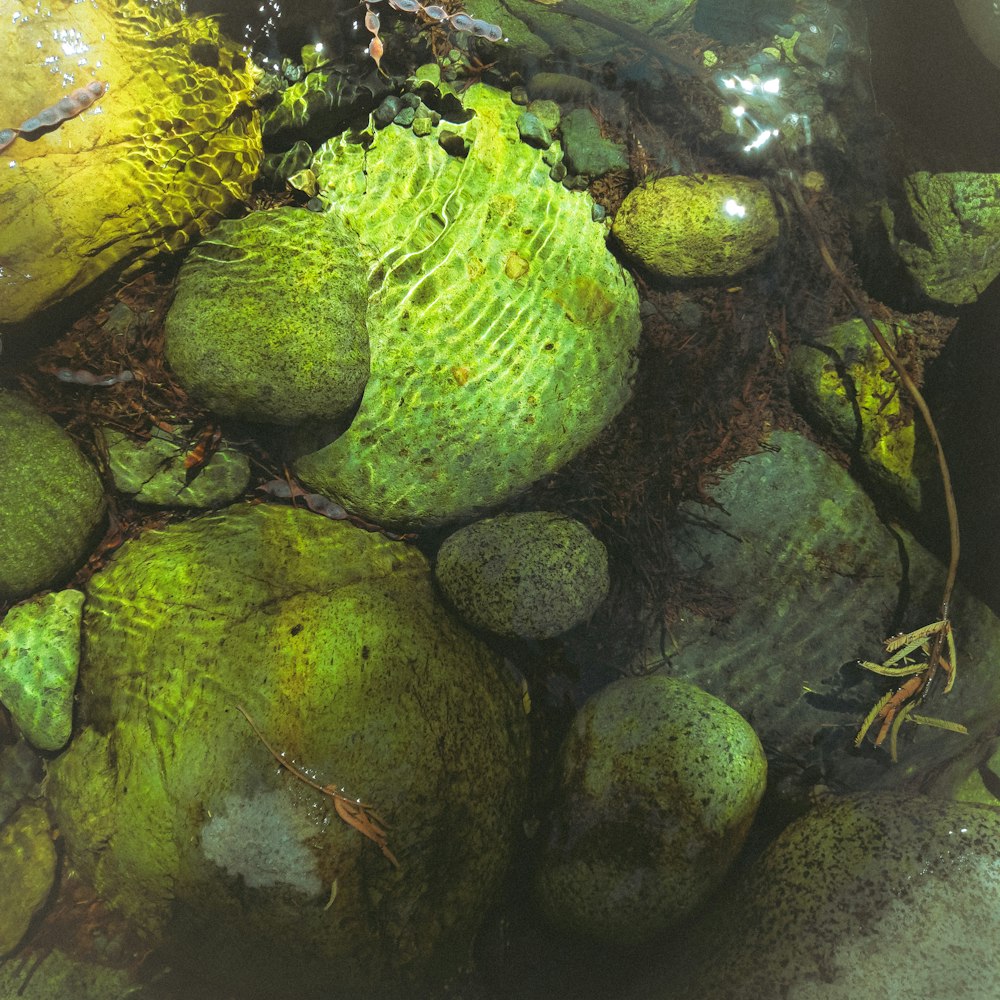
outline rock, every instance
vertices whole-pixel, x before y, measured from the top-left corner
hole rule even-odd
[[[261,157],[259,127],[250,106],[254,81],[245,55],[220,38],[215,19],[183,17],[180,5],[167,0],[152,8],[135,0],[111,4],[56,5],[30,11],[7,0],[0,4],[8,60],[21,68],[6,84],[1,126],[13,126],[89,82],[108,82],[107,92],[90,108],[34,141],[18,139],[3,154],[14,166],[0,176],[0,228],[5,233],[0,288],[3,311],[0,324],[25,324],[32,316],[109,273],[165,250],[174,251],[211,226],[248,191]]]
[[[641,996],[682,1000],[759,1000],[763,997],[822,997],[826,1000],[851,1000],[862,995],[904,998],[960,996],[985,998],[995,995],[1000,959],[995,944],[1000,931],[1000,888],[996,872],[997,845],[1000,840],[1000,813],[987,807],[884,793],[830,799],[786,829],[754,866],[736,896],[703,922],[696,955],[660,975],[661,988],[641,992]],[[914,929],[934,947],[914,947]],[[678,972],[688,981],[679,990]]]
[[[250,476],[249,460],[245,454],[222,445],[192,477],[184,464],[190,449],[183,438],[191,427],[177,427],[175,436],[154,430],[148,442],[141,442],[107,427],[103,431],[108,453],[108,464],[118,491],[133,496],[137,502],[157,506],[173,506],[206,509],[220,507],[237,499],[246,490]]]
[[[671,550],[677,557],[676,571],[694,597],[677,601],[668,658],[657,639],[649,645],[642,665],[701,686],[751,720],[762,741],[784,761],[794,763],[773,776],[774,801],[799,806],[817,782],[848,790],[901,787],[933,771],[935,793],[947,797],[989,755],[988,742],[925,726],[903,726],[900,738],[901,767],[885,767],[885,750],[854,751],[853,740],[867,711],[895,682],[861,670],[855,661],[883,659],[883,638],[937,621],[946,569],[899,526],[887,527],[866,495],[845,470],[813,443],[790,432],[774,432],[766,439],[765,450],[738,461],[708,492],[712,507],[689,502],[680,507],[682,526],[673,532]],[[921,712],[963,723],[975,734],[990,733],[1000,692],[1000,678],[994,666],[1000,642],[1000,620],[959,585],[950,604],[959,658],[958,683],[945,699],[938,691]]]
[[[834,326],[791,350],[788,368],[789,382],[797,407],[824,433],[852,455],[856,453],[866,472],[884,493],[916,512],[922,507],[921,477],[936,476],[936,465],[924,446],[918,451],[914,411],[887,360],[862,319],[856,318]],[[879,329],[895,349],[898,339],[895,328],[880,322]],[[912,329],[904,324],[901,331],[912,336]]]
[[[660,0],[654,5],[637,0],[589,0],[585,3],[568,4],[561,12],[559,3],[541,6],[531,0],[475,0],[475,16],[501,25],[506,43],[522,55],[543,59],[554,56],[573,57],[585,61],[610,59],[617,50],[636,46],[636,35],[661,40],[690,26],[690,12],[696,0]],[[585,17],[591,11],[608,27],[598,27]],[[624,35],[613,31],[616,25],[630,35]]]
[[[49,417],[37,410],[28,400],[16,393],[0,389],[0,455],[3,459],[3,475],[0,479],[0,599],[20,597],[55,583],[82,560],[104,515],[104,498],[100,479],[68,435]]]
[[[311,420],[341,418],[359,399],[368,376],[369,355],[366,328],[368,277],[356,234],[335,214],[322,215],[294,208],[281,208],[222,223],[191,252],[181,269],[177,293],[165,322],[165,353],[183,386],[195,397],[222,416],[289,425]]]
[[[527,111],[519,115],[517,121],[517,127],[521,140],[539,149],[547,149],[552,141],[550,132],[536,115]]]
[[[80,627],[84,594],[75,590],[66,590],[31,599],[11,609],[0,623],[0,700],[30,743],[41,750],[54,751],[62,749],[70,740],[74,697],[80,654]]]
[[[37,806],[24,805],[0,828],[0,883],[3,887],[3,904],[0,908],[0,959],[8,955],[17,947],[27,930],[32,919],[46,901],[54,884],[56,872],[56,853],[51,834],[49,820],[44,810]]]
[[[691,279],[732,277],[759,263],[775,245],[779,234],[779,223],[774,203],[765,185],[758,181],[733,175],[665,176],[630,192],[615,217],[611,232],[627,253],[659,277]]]
[[[528,747],[521,693],[498,657],[461,627],[436,598],[427,561],[413,548],[292,507],[241,505],[143,535],[125,544],[89,582],[79,714],[85,727],[50,768],[48,789],[73,867],[138,930],[182,954],[184,968],[221,971],[230,989],[262,995],[326,996],[334,973],[338,991],[376,996],[437,995],[435,984],[458,971],[506,872],[524,797]],[[236,706],[244,706],[272,748],[321,783],[361,799],[384,820],[399,869],[368,838],[336,815],[329,797],[280,767]]]
[[[543,475],[552,473],[595,439],[628,399],[640,326],[635,284],[605,247],[605,229],[591,220],[591,198],[549,182],[543,154],[519,141],[515,124],[521,110],[501,91],[474,84],[463,97],[474,116],[463,123],[443,122],[469,145],[467,159],[446,155],[432,134],[426,140],[394,127],[376,133],[368,149],[339,137],[318,151],[313,164],[331,210],[344,216],[383,265],[386,275],[369,300],[368,323],[372,355],[371,375],[359,410],[348,430],[331,444],[295,463],[298,478],[373,522],[396,528],[442,524],[486,513]]]
[[[44,776],[41,757],[28,743],[25,739],[21,738],[16,743],[0,748],[0,824],[4,823],[27,797],[38,794],[38,787]]]
[[[544,639],[559,635],[587,620],[607,596],[609,585],[607,552],[602,544],[579,522],[556,513],[540,511],[499,515],[461,528],[445,540],[437,555],[435,574],[444,594],[465,620],[477,627],[508,637]]]
[[[650,941],[690,914],[721,883],[742,845],[764,791],[767,766],[761,745],[750,725],[728,706],[693,686],[664,677],[649,676],[620,679],[593,696],[579,712],[561,751],[560,782],[550,836],[543,847],[535,882],[536,896],[544,913],[555,926],[609,944],[628,946]]]
[[[562,139],[565,150],[565,161],[572,173],[590,178],[599,177],[613,170],[628,168],[628,159],[622,147],[602,135],[600,126],[593,112],[585,108],[579,108],[571,111],[561,119]]]
[[[968,35],[982,55],[1000,69],[1000,11],[993,5],[992,0],[955,0],[955,5]]]
[[[939,173],[917,172],[905,178],[903,187],[908,209],[898,217],[887,204],[883,206],[882,217],[891,243],[921,291],[931,299],[951,305],[971,304],[1000,273],[1000,175],[967,172]],[[912,241],[905,237],[916,234]]]

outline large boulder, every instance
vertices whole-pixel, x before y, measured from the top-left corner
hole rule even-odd
[[[272,996],[279,983],[300,996],[328,995],[332,977],[340,995],[420,995],[461,966],[507,867],[524,790],[527,750],[521,694],[498,658],[462,628],[437,601],[425,557],[407,546],[289,506],[242,506],[149,533],[126,545],[88,585],[80,705],[83,730],[51,768],[49,789],[71,862],[105,899],[153,940],[163,938],[183,952],[185,967],[223,970],[234,982]]]
[[[696,954],[650,978],[659,986],[621,993],[635,1000],[757,1000],[781,997],[821,997],[825,1000],[851,1000],[862,995],[913,998],[957,996],[976,998],[994,997],[1000,974],[1000,957],[995,944],[1000,931],[1000,891],[996,860],[1000,836],[1000,811],[983,806],[883,793],[830,799],[786,829],[767,851],[724,907],[710,913],[694,936]]]
[[[540,477],[554,471],[593,441],[627,401],[640,325],[635,284],[606,248],[604,227],[593,221],[591,197],[552,182],[544,152],[520,141],[516,124],[521,111],[504,92],[476,84],[463,97],[471,119],[461,124],[444,121],[423,139],[394,124],[376,133],[369,146],[337,138],[317,152],[313,165],[329,210],[342,214],[374,253],[385,274],[368,304],[372,371],[358,412],[346,434],[296,464],[296,474],[312,487],[375,522],[396,527],[437,524],[470,517],[497,505]]]
[[[0,599],[21,597],[57,581],[83,558],[104,515],[104,495],[99,477],[66,432],[25,398],[13,392],[0,389],[0,455],[3,461],[3,474],[0,478]]]
[[[107,83],[107,92],[83,112],[52,129],[41,128],[13,141],[3,154],[6,165],[0,176],[0,230],[4,234],[0,260],[0,326],[21,323],[108,272],[162,251],[177,249],[212,225],[249,190],[261,157],[259,127],[250,105],[253,83],[247,58],[220,37],[213,18],[186,18],[173,0],[151,6],[135,0],[94,3],[52,4],[32,11],[11,0],[0,0],[5,57],[19,69],[5,83],[1,128],[17,128],[87,84]]]

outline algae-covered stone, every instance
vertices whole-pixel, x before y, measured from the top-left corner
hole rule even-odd
[[[542,511],[500,515],[459,529],[441,545],[434,570],[443,592],[463,617],[472,624],[504,636],[541,639],[559,635],[588,619],[607,595],[609,586],[607,550],[581,523],[562,515]]]
[[[73,568],[83,557],[104,512],[104,494],[98,476],[71,439],[51,418],[37,410],[31,402],[15,393],[0,389],[0,455],[3,461],[3,475],[0,479],[0,598],[17,598],[49,585]]]
[[[773,200],[766,186],[759,181],[735,175],[664,176],[630,192],[615,215],[612,232],[625,251],[653,273],[662,277],[687,279],[732,277],[759,263],[775,244],[779,234],[779,221]]]
[[[0,884],[3,888],[3,904],[0,908],[0,959],[12,952],[21,941],[32,919],[49,896],[55,879],[56,867],[56,853],[51,834],[49,820],[44,810],[37,806],[27,805],[21,807],[0,830]]]
[[[561,124],[566,164],[572,173],[589,177],[598,177],[610,171],[628,167],[628,160],[622,147],[602,135],[599,123],[593,112],[586,108],[579,108],[571,111],[562,118]]]
[[[560,786],[550,835],[543,849],[535,882],[536,896],[546,917],[556,926],[609,944],[630,945],[650,940],[689,914],[719,885],[742,845],[764,791],[767,759],[750,724],[729,707],[696,687],[664,677],[649,676],[619,680],[592,697],[579,712],[561,751]]]
[[[1000,272],[1000,174],[961,172],[933,174],[922,171],[905,177],[904,188],[908,215],[899,220],[887,205],[883,207],[883,219],[890,239],[914,281],[929,298],[952,305],[973,303]],[[915,241],[906,238],[915,232],[919,235]]]
[[[167,358],[187,391],[221,415],[288,425],[314,419],[336,420],[358,401],[368,376],[369,353],[365,319],[368,294],[367,265],[362,261],[357,235],[334,214],[323,215],[294,208],[284,208],[223,222],[192,251],[181,270],[177,293],[165,322]]]
[[[153,938],[165,935],[183,954],[184,967],[226,969],[228,987],[276,994],[317,995],[332,973],[343,995],[393,996],[396,989],[427,996],[427,979],[447,978],[461,965],[508,864],[526,776],[526,726],[518,688],[504,673],[503,661],[461,627],[437,599],[425,557],[410,547],[300,509],[244,505],[148,533],[125,545],[88,584],[80,707],[83,730],[50,769],[49,791],[72,863],[106,900]],[[339,818],[329,797],[277,764],[263,740],[312,780],[363,801],[384,826],[399,869],[358,829]],[[237,706],[245,708],[261,731],[258,737]]]
[[[359,411],[347,432],[327,447],[298,461],[295,472],[308,484],[377,523],[399,527],[446,523],[487,511],[543,475],[553,472],[593,440],[627,401],[640,325],[635,284],[606,248],[604,227],[591,221],[592,199],[550,181],[543,153],[518,140],[518,108],[504,92],[476,84],[464,94],[464,105],[475,114],[466,123],[441,122],[469,146],[466,157],[449,155],[439,144],[440,126],[424,139],[392,125],[375,133],[369,147],[338,138],[317,151],[313,166],[330,209],[345,216],[385,269],[369,303],[371,374]]]
[[[920,511],[922,490],[918,472],[927,474],[927,455],[921,454],[918,462],[917,437],[913,407],[884,354],[862,319],[852,319],[833,327],[792,349],[789,360],[789,381],[798,406],[842,447],[857,453],[867,472],[882,488],[914,510]],[[895,349],[900,332],[913,336],[911,328],[904,326],[900,331],[881,322],[878,328]]]
[[[65,590],[32,599],[11,609],[0,623],[0,699],[31,744],[42,750],[53,751],[61,749],[71,736],[73,700],[80,655],[80,626],[84,593],[74,590]]]
[[[995,996],[1000,974],[1000,878],[996,856],[1000,839],[1000,811],[983,806],[950,803],[926,797],[880,794],[831,799],[788,827],[775,841],[722,909],[709,915],[693,940],[699,944],[697,960],[688,955],[683,970],[691,981],[680,990],[676,965],[661,976],[661,989],[642,992],[644,997],[677,1000],[757,1000],[774,997],[822,997],[826,1000],[854,1000],[861,995],[907,998]],[[932,946],[914,948],[914,929]]]
[[[19,68],[6,81],[0,127],[15,127],[88,83],[107,82],[107,91],[91,108],[31,141],[17,139],[3,152],[5,167],[0,176],[0,230],[3,234],[0,276],[0,325],[19,323],[113,270],[164,251],[175,251],[212,225],[248,191],[261,157],[259,126],[252,105],[253,80],[249,61],[236,47],[222,40],[214,17],[188,18],[174,0],[149,4],[136,0],[107,3],[59,3],[29,9],[10,0],[0,0],[6,62]]]
[[[119,491],[133,496],[137,502],[151,505],[202,508],[220,507],[237,499],[247,487],[250,475],[249,461],[246,455],[224,445],[218,448],[193,476],[184,463],[190,451],[183,436],[191,427],[178,427],[174,435],[154,430],[148,441],[136,441],[123,433],[107,428],[102,431],[107,447],[109,468]]]

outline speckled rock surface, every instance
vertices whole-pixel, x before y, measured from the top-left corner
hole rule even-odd
[[[88,110],[33,142],[18,139],[3,153],[5,166],[0,176],[0,231],[4,233],[0,287],[0,326],[18,324],[117,267],[184,246],[192,237],[210,227],[249,189],[261,157],[259,127],[249,105],[253,83],[245,56],[221,39],[213,18],[185,18],[172,0],[151,5],[132,0],[98,3],[51,4],[36,8],[0,0],[0,23],[4,24],[5,56],[20,68],[6,83],[0,127],[14,127],[77,88],[94,81],[108,82],[107,93]]]
[[[81,591],[65,590],[32,599],[11,609],[0,623],[0,699],[28,740],[38,749],[50,751],[60,750],[69,740],[72,726],[73,701],[79,663],[81,614],[84,596]]]
[[[764,790],[767,765],[761,745],[750,725],[732,709],[696,687],[661,676],[626,678],[604,688],[582,707],[562,748],[560,784],[551,831],[544,846],[535,880],[535,894],[544,913],[555,926],[607,943],[631,946],[651,939],[691,913],[722,880],[743,843]]]
[[[875,483],[894,499],[919,512],[922,499],[921,476],[936,475],[936,467],[926,448],[918,449],[914,411],[884,355],[862,320],[856,318],[835,326],[794,347],[789,355],[788,378],[796,403],[814,425],[852,455],[856,454]],[[880,324],[880,330],[893,348],[897,343],[897,332],[886,324]]]
[[[888,205],[883,208],[883,219],[891,241],[914,281],[929,298],[950,305],[961,305],[975,302],[984,289],[1000,274],[1000,247],[996,235],[1000,220],[1000,174],[961,172],[933,174],[921,170],[904,178],[905,211],[898,220]]]
[[[327,996],[332,968],[343,995],[435,995],[431,984],[457,971],[505,873],[519,820],[527,765],[527,733],[520,692],[498,657],[461,627],[436,596],[426,560],[415,549],[302,510],[268,505],[242,505],[154,531],[124,545],[88,585],[80,692],[81,733],[50,767],[48,791],[73,865],[101,896],[153,939],[164,937],[180,951],[185,969],[225,970],[227,988],[260,995]],[[244,705],[270,744],[318,781],[363,799],[385,820],[398,869],[363,835],[336,816],[329,798],[281,769],[237,708]]]
[[[922,711],[969,726],[972,739],[927,726],[902,726],[899,767],[886,766],[886,750],[853,750],[853,740],[868,709],[896,682],[861,670],[854,661],[880,659],[885,637],[936,621],[946,569],[899,526],[887,527],[864,491],[842,467],[813,442],[791,432],[773,432],[761,452],[740,460],[709,489],[712,507],[690,502],[680,506],[683,522],[672,534],[677,570],[688,583],[694,600],[679,600],[666,651],[656,636],[642,662],[642,669],[659,669],[710,691],[750,719],[765,745],[773,747],[785,764],[779,773],[772,768],[772,792],[800,801],[817,781],[848,790],[925,786],[933,773],[935,791],[945,797],[989,755],[1000,695],[1000,675],[995,667],[1000,641],[1000,619],[959,584],[950,602],[959,660],[958,680],[947,698],[937,692]]]
[[[368,378],[369,354],[366,318],[369,267],[362,259],[357,235],[334,214],[323,215],[295,208],[281,208],[220,223],[188,256],[180,272],[177,294],[165,321],[165,354],[182,384],[195,397],[221,415],[288,425],[316,419],[336,420],[358,401]]]
[[[678,970],[664,970],[660,988],[622,994],[639,1000],[756,1000],[789,997],[853,1000],[862,995],[908,1000],[957,996],[986,1000],[996,995],[1000,964],[996,942],[1000,933],[1000,812],[987,807],[886,794],[828,800],[786,829],[758,862],[729,902],[704,920],[700,961],[688,962],[688,988],[678,990]]]
[[[359,410],[348,431],[324,448],[299,460],[294,469],[306,484],[374,522],[396,528],[445,523],[484,514],[543,475],[552,473],[592,441],[628,400],[640,325],[635,285],[606,247],[605,228],[592,220],[592,199],[552,181],[542,152],[521,142],[516,127],[521,109],[504,93],[477,83],[466,91],[462,102],[476,114],[463,124],[445,121],[424,139],[393,125],[375,133],[371,148],[337,139],[318,150],[313,166],[330,210],[343,215],[375,254],[385,274],[368,304],[372,372]],[[469,147],[466,157],[448,155],[437,140],[445,128],[461,136]]]
[[[696,177],[682,175],[659,178],[629,193],[615,217],[611,233],[627,253],[656,275],[667,278],[721,278],[734,276],[759,263],[775,244],[779,234],[779,223],[774,203],[765,185],[749,178],[732,175],[700,175]]]
[[[3,904],[0,908],[0,959],[9,954],[19,943],[27,930],[32,918],[48,897],[54,882],[56,871],[56,852],[50,831],[50,823],[44,810],[36,806],[27,805],[21,807],[0,830],[0,883],[3,887]]]
[[[0,597],[17,598],[54,583],[81,560],[104,513],[103,490],[98,476],[67,434],[49,417],[36,409],[25,397],[0,388],[0,460],[3,464],[3,474],[0,478]]]
[[[103,431],[108,450],[109,467],[118,491],[134,496],[137,502],[151,505],[189,507],[205,509],[219,507],[236,500],[246,489],[250,476],[249,460],[245,454],[223,444],[192,478],[184,465],[189,449],[189,442],[183,436],[192,429],[179,427],[175,436],[161,435],[154,429],[148,441],[137,441],[122,433],[108,428]]]
[[[444,594],[465,620],[478,627],[509,637],[542,639],[556,636],[587,620],[605,598],[609,589],[608,562],[605,547],[579,522],[559,514],[541,511],[499,515],[460,529],[446,539],[436,557],[435,574]]]

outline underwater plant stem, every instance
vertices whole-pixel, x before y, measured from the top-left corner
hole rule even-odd
[[[802,195],[801,189],[795,178],[790,176],[788,188],[827,269],[844,292],[900,379],[920,413],[934,446],[943,490],[948,522],[950,555],[948,569],[941,600],[940,617],[947,623],[953,590],[956,582],[960,553],[960,534],[957,508],[945,451],[926,400],[893,348],[884,337],[866,304],[834,260],[830,249]],[[928,686],[939,661],[946,632],[943,628],[937,634],[930,653]]]

